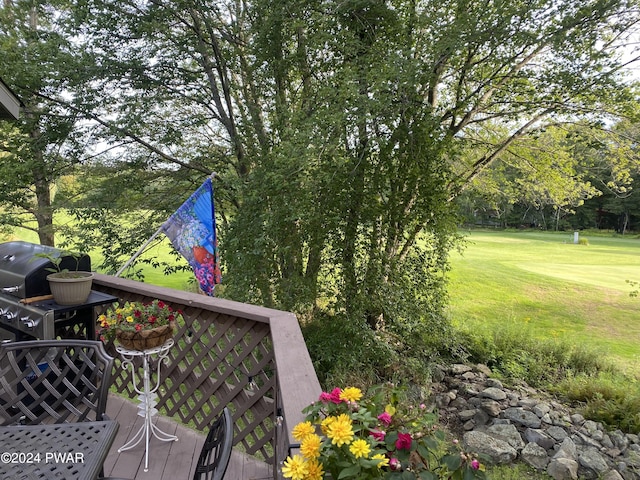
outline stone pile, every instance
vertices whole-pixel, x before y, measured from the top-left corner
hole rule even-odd
[[[508,464],[521,461],[557,480],[593,479],[614,480],[640,480],[640,441],[638,435],[606,430],[602,424],[587,420],[580,414],[571,412],[567,407],[526,386],[508,389],[499,381],[490,377],[490,369],[485,366],[452,365],[435,373],[434,399],[444,425],[448,425],[453,432],[462,436],[465,449],[489,457],[494,464]]]

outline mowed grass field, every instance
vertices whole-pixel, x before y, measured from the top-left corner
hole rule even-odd
[[[528,231],[472,231],[466,233],[466,246],[461,254],[453,252],[451,256],[450,289],[450,314],[454,324],[465,329],[527,328],[534,337],[543,339],[556,338],[590,346],[611,357],[627,371],[640,373],[640,297],[634,298],[629,295],[633,289],[626,280],[640,281],[640,239],[632,237],[606,237],[581,234],[580,238],[588,240],[588,245],[573,244],[573,233]]]

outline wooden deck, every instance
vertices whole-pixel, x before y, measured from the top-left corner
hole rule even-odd
[[[106,476],[135,480],[189,480],[193,478],[195,465],[204,440],[205,435],[162,416],[156,417],[156,423],[161,430],[179,437],[178,441],[162,442],[153,437],[150,441],[149,466],[148,472],[144,472],[144,441],[130,450],[118,453],[118,448],[125,444],[138,430],[142,424],[142,417],[138,416],[136,405],[132,402],[117,395],[110,394],[107,406],[107,413],[109,417],[118,421],[120,426],[117,436],[104,465],[104,472]],[[234,449],[226,475],[224,480],[262,480],[273,479],[272,466]]]

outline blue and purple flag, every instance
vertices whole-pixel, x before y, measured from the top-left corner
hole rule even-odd
[[[213,295],[215,285],[221,283],[214,206],[212,181],[209,177],[162,226],[162,230],[170,240],[176,250],[184,256],[192,268],[203,292],[208,295]]]

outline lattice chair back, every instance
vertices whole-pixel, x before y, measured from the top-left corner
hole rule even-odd
[[[76,422],[100,420],[104,419],[107,399],[114,359],[106,353],[102,342],[86,340],[63,339],[61,340],[41,340],[5,343],[0,348],[0,423],[4,425]]]
[[[211,426],[202,448],[194,476],[194,480],[222,480],[226,472],[231,454],[233,441],[233,424],[232,415],[226,406],[222,413]]]

